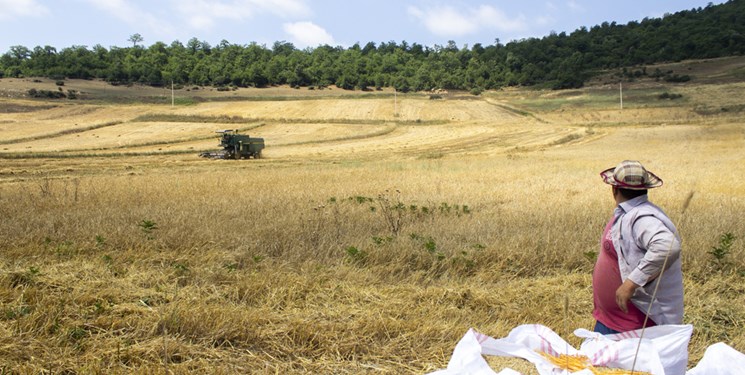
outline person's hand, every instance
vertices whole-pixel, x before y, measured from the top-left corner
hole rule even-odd
[[[639,286],[627,278],[622,285],[617,289],[615,295],[617,304],[620,310],[621,310],[625,313],[628,313],[628,303],[635,291]]]

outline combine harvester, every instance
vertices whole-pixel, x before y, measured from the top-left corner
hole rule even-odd
[[[264,138],[252,138],[248,135],[238,134],[238,130],[220,130],[215,132],[221,134],[219,147],[224,149],[217,152],[203,152],[198,156],[215,159],[233,159],[238,160],[242,158],[248,159],[252,157],[255,159],[261,158],[261,153],[265,146]]]

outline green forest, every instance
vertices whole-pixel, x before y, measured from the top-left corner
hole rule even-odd
[[[443,45],[425,46],[407,41],[357,44],[347,48],[325,45],[300,50],[289,42],[277,41],[270,47],[253,43],[241,45],[223,41],[213,46],[194,37],[185,44],[175,40],[170,45],[159,41],[145,47],[142,35],[134,34],[128,40],[133,44],[127,47],[73,46],[60,49],[50,46],[13,46],[0,57],[0,77],[48,77],[54,79],[102,79],[115,84],[139,83],[156,86],[175,84],[226,87],[265,87],[275,85],[318,87],[334,85],[344,89],[365,90],[391,86],[402,92],[436,89],[456,89],[474,92],[508,86],[537,86],[557,89],[581,87],[587,79],[604,70],[666,62],[745,54],[745,0],[731,0],[726,3],[681,11],[658,18],[647,18],[621,25],[607,22],[589,28],[583,27],[569,33],[552,33],[545,37],[516,40],[503,44],[497,39],[490,45],[457,46],[455,40]]]

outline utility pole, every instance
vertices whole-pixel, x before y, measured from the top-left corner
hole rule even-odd
[[[620,108],[622,111],[623,107],[623,96],[622,81],[619,81],[619,85],[620,99]]]
[[[394,86],[394,117],[398,117],[397,108],[397,91]]]

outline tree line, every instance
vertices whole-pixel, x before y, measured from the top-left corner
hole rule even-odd
[[[647,64],[745,54],[745,0],[731,0],[726,3],[681,11],[658,18],[647,18],[621,25],[607,22],[588,28],[582,27],[570,33],[553,33],[542,38],[521,39],[502,44],[497,38],[492,45],[457,46],[453,40],[444,45],[425,46],[417,43],[395,42],[356,44],[348,48],[323,45],[314,48],[298,49],[291,43],[280,41],[269,47],[255,43],[240,45],[223,41],[213,46],[194,37],[185,44],[178,41],[167,44],[158,41],[149,46],[137,45],[144,40],[138,33],[130,37],[131,47],[73,46],[58,50],[53,46],[35,47],[13,46],[0,57],[0,77],[32,77],[102,79],[115,84],[138,83],[157,86],[170,84],[251,87],[281,85],[322,87],[332,85],[347,89],[394,87],[399,91],[441,89],[479,90],[521,85],[525,86],[538,85],[556,89],[581,87],[585,81],[598,71]]]

